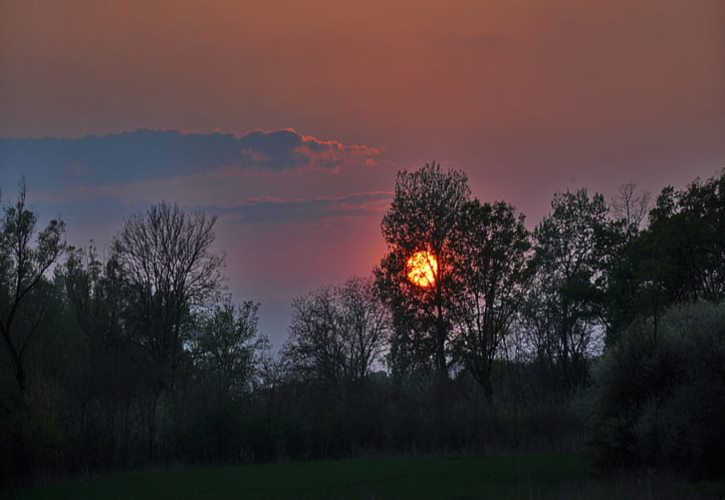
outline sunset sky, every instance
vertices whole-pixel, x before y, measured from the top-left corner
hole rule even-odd
[[[28,178],[31,205],[45,218],[60,216],[68,222],[68,242],[83,246],[92,237],[103,250],[127,214],[163,199],[218,214],[217,247],[227,255],[228,286],[237,298],[261,301],[261,329],[277,343],[285,336],[291,298],[317,287],[368,273],[385,251],[379,222],[389,203],[397,169],[417,167],[430,160],[468,172],[474,194],[484,200],[505,199],[526,213],[531,228],[544,216],[554,192],[583,186],[611,195],[628,180],[655,192],[667,183],[679,186],[698,176],[709,177],[725,166],[725,2],[721,0],[491,0],[434,2],[391,0],[142,1],[0,0],[0,183],[4,203],[13,198],[20,177]]]

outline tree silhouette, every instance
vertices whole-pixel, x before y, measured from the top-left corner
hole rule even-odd
[[[173,389],[175,377],[184,349],[182,334],[190,323],[192,310],[214,296],[219,288],[223,258],[212,253],[214,219],[200,212],[185,213],[178,206],[162,203],[150,207],[145,213],[131,216],[113,241],[113,258],[118,264],[123,281],[128,304],[125,317],[132,337],[149,356],[152,370],[150,374],[152,393],[148,408],[149,436],[149,448],[153,457],[155,451],[157,406],[160,395],[167,389]]]
[[[444,172],[437,163],[431,163],[414,172],[402,171],[398,173],[392,205],[382,221],[382,233],[388,245],[388,251],[375,272],[379,292],[393,312],[395,328],[392,357],[407,351],[414,359],[400,363],[423,363],[432,358],[438,377],[448,379],[446,350],[452,331],[452,310],[457,284],[453,275],[456,264],[456,239],[460,230],[461,209],[471,196],[466,175],[459,171]],[[435,258],[437,265],[433,274],[434,280],[430,286],[420,287],[407,278],[406,261],[418,251],[427,251]]]
[[[41,291],[45,274],[55,264],[65,248],[63,237],[65,225],[62,221],[51,220],[46,227],[36,235],[37,216],[27,208],[26,201],[27,188],[22,181],[17,201],[14,205],[4,207],[2,219],[0,223],[0,331],[10,358],[21,399],[25,396],[27,376],[24,360],[26,351],[44,316],[45,302],[39,297],[33,297]]]
[[[537,274],[528,294],[527,314],[529,327],[539,354],[546,356],[546,361],[559,367],[567,385],[571,387],[582,382],[586,374],[585,361],[594,345],[600,313],[599,308],[601,298],[606,257],[602,244],[607,227],[607,207],[602,196],[597,193],[591,198],[584,188],[575,192],[558,193],[552,202],[552,211],[534,230]]]
[[[360,381],[367,376],[374,363],[378,361],[387,338],[389,323],[387,311],[375,295],[372,281],[368,279],[352,278],[340,286],[324,287],[294,300],[292,305],[293,313],[290,329],[290,337],[284,349],[284,356],[293,372],[304,380],[315,380],[337,389],[344,383]]]
[[[181,348],[181,335],[184,324],[189,318],[190,308],[200,305],[217,291],[223,258],[211,253],[214,236],[213,227],[216,219],[200,212],[187,214],[177,206],[162,203],[150,207],[146,213],[130,217],[114,240],[113,247],[113,258],[117,260],[121,269],[133,309],[132,319],[137,323],[136,340],[148,350],[157,365],[156,381],[160,390],[173,381],[173,375]]]
[[[213,378],[218,390],[221,394],[237,397],[251,388],[256,352],[267,344],[266,337],[260,336],[257,329],[258,315],[260,304],[247,301],[236,307],[228,297],[222,302],[214,306],[211,311],[201,316],[197,321],[197,325],[190,337],[190,349],[195,363]]]
[[[531,273],[529,234],[524,225],[524,215],[517,215],[512,206],[503,202],[481,204],[477,199],[463,205],[460,233],[456,243],[458,261],[455,272],[462,291],[455,296],[454,317],[459,330],[456,340],[457,350],[465,366],[482,387],[488,400],[492,401],[491,369],[501,343],[521,305]]]

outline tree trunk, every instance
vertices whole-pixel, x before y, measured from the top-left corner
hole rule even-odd
[[[154,393],[151,397],[148,414],[148,448],[149,460],[152,462],[156,461],[157,449],[156,443],[157,439],[157,410],[159,395],[158,393]]]
[[[25,404],[26,379],[25,370],[22,361],[22,357],[11,340],[10,335],[9,327],[4,328],[0,324],[0,329],[2,329],[2,335],[11,358],[14,374],[18,385],[21,404]]]
[[[494,395],[491,380],[490,373],[484,375],[483,379],[481,384],[483,389],[486,401],[489,406],[493,406],[493,399]]]
[[[435,362],[437,374],[437,378],[442,382],[448,382],[448,373],[445,355],[445,341],[448,334],[443,316],[443,312],[441,303],[440,290],[436,292],[437,294],[436,306],[437,312],[435,338]]]

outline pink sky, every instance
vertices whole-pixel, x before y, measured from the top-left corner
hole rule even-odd
[[[262,326],[275,341],[284,337],[290,298],[311,288],[368,272],[385,248],[378,227],[397,169],[415,167],[433,159],[468,172],[474,194],[483,199],[507,199],[526,213],[532,226],[545,214],[553,192],[583,186],[610,194],[623,182],[634,181],[654,192],[666,184],[680,186],[697,176],[710,176],[725,166],[725,3],[721,0],[573,0],[369,1],[273,0],[262,2],[201,0],[99,2],[81,1],[0,0],[0,138],[105,136],[142,129],[173,130],[200,135],[190,147],[184,134],[169,135],[188,149],[167,151],[163,166],[142,155],[161,139],[152,133],[125,135],[131,143],[146,136],[136,155],[105,161],[100,155],[113,153],[114,136],[91,152],[93,139],[49,149],[50,138],[28,143],[0,142],[0,184],[8,194],[22,173],[30,179],[32,201],[50,215],[62,214],[68,221],[71,242],[81,244],[90,237],[106,242],[127,212],[161,199],[221,211],[217,246],[227,254],[229,287],[240,298],[262,300]],[[213,131],[235,134],[244,148],[243,162],[215,153]],[[30,161],[61,150],[57,164]],[[306,136],[311,147],[302,159],[294,155]],[[173,163],[189,151],[199,153],[183,165]],[[264,144],[248,134],[265,130]],[[28,157],[18,163],[10,148]]]

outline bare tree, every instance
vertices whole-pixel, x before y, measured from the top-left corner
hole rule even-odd
[[[14,205],[4,207],[2,219],[0,223],[0,331],[9,355],[22,400],[26,389],[26,372],[24,364],[24,356],[28,347],[44,316],[44,300],[33,299],[33,295],[40,290],[44,276],[64,251],[65,245],[62,240],[66,224],[58,220],[51,220],[43,231],[35,234],[37,216],[26,207],[26,185],[22,181],[17,201]]]
[[[630,182],[621,185],[616,196],[612,198],[611,202],[612,212],[615,217],[624,221],[628,229],[633,230],[638,230],[644,222],[650,208],[651,202],[651,193],[647,191],[638,191],[636,183]]]
[[[162,203],[150,207],[147,212],[130,217],[114,240],[113,251],[125,280],[131,306],[130,322],[136,341],[148,351],[157,368],[155,380],[158,391],[162,391],[168,384],[173,384],[173,378],[182,346],[181,334],[193,307],[200,305],[218,290],[223,257],[213,254],[212,247],[215,236],[213,230],[216,219],[199,212],[185,213],[176,205]]]
[[[359,381],[365,377],[382,353],[388,328],[387,310],[375,295],[372,282],[368,279],[354,278],[337,287],[324,287],[293,301],[293,314],[290,330],[290,335],[283,354],[291,368],[305,377],[313,378],[334,385],[346,381]]]
[[[388,310],[376,296],[372,279],[352,278],[337,289],[341,311],[345,342],[347,346],[347,367],[348,377],[353,380],[359,380],[367,376],[374,363],[379,360],[386,343],[390,323]]]
[[[283,356],[290,367],[304,378],[311,378],[326,382],[335,383],[341,380],[345,361],[345,349],[343,342],[341,319],[338,312],[333,288],[327,286],[301,297],[295,298],[292,303],[292,315],[288,340],[284,348]]]
[[[162,202],[149,208],[145,213],[131,216],[114,240],[112,257],[118,264],[126,290],[128,303],[126,323],[132,337],[148,355],[151,363],[150,381],[151,389],[147,411],[149,453],[153,458],[156,453],[157,408],[160,396],[168,389],[173,389],[177,369],[183,350],[183,332],[191,323],[193,309],[215,295],[219,288],[223,258],[211,253],[215,236],[213,230],[216,219],[199,212],[185,213],[177,206]]]

